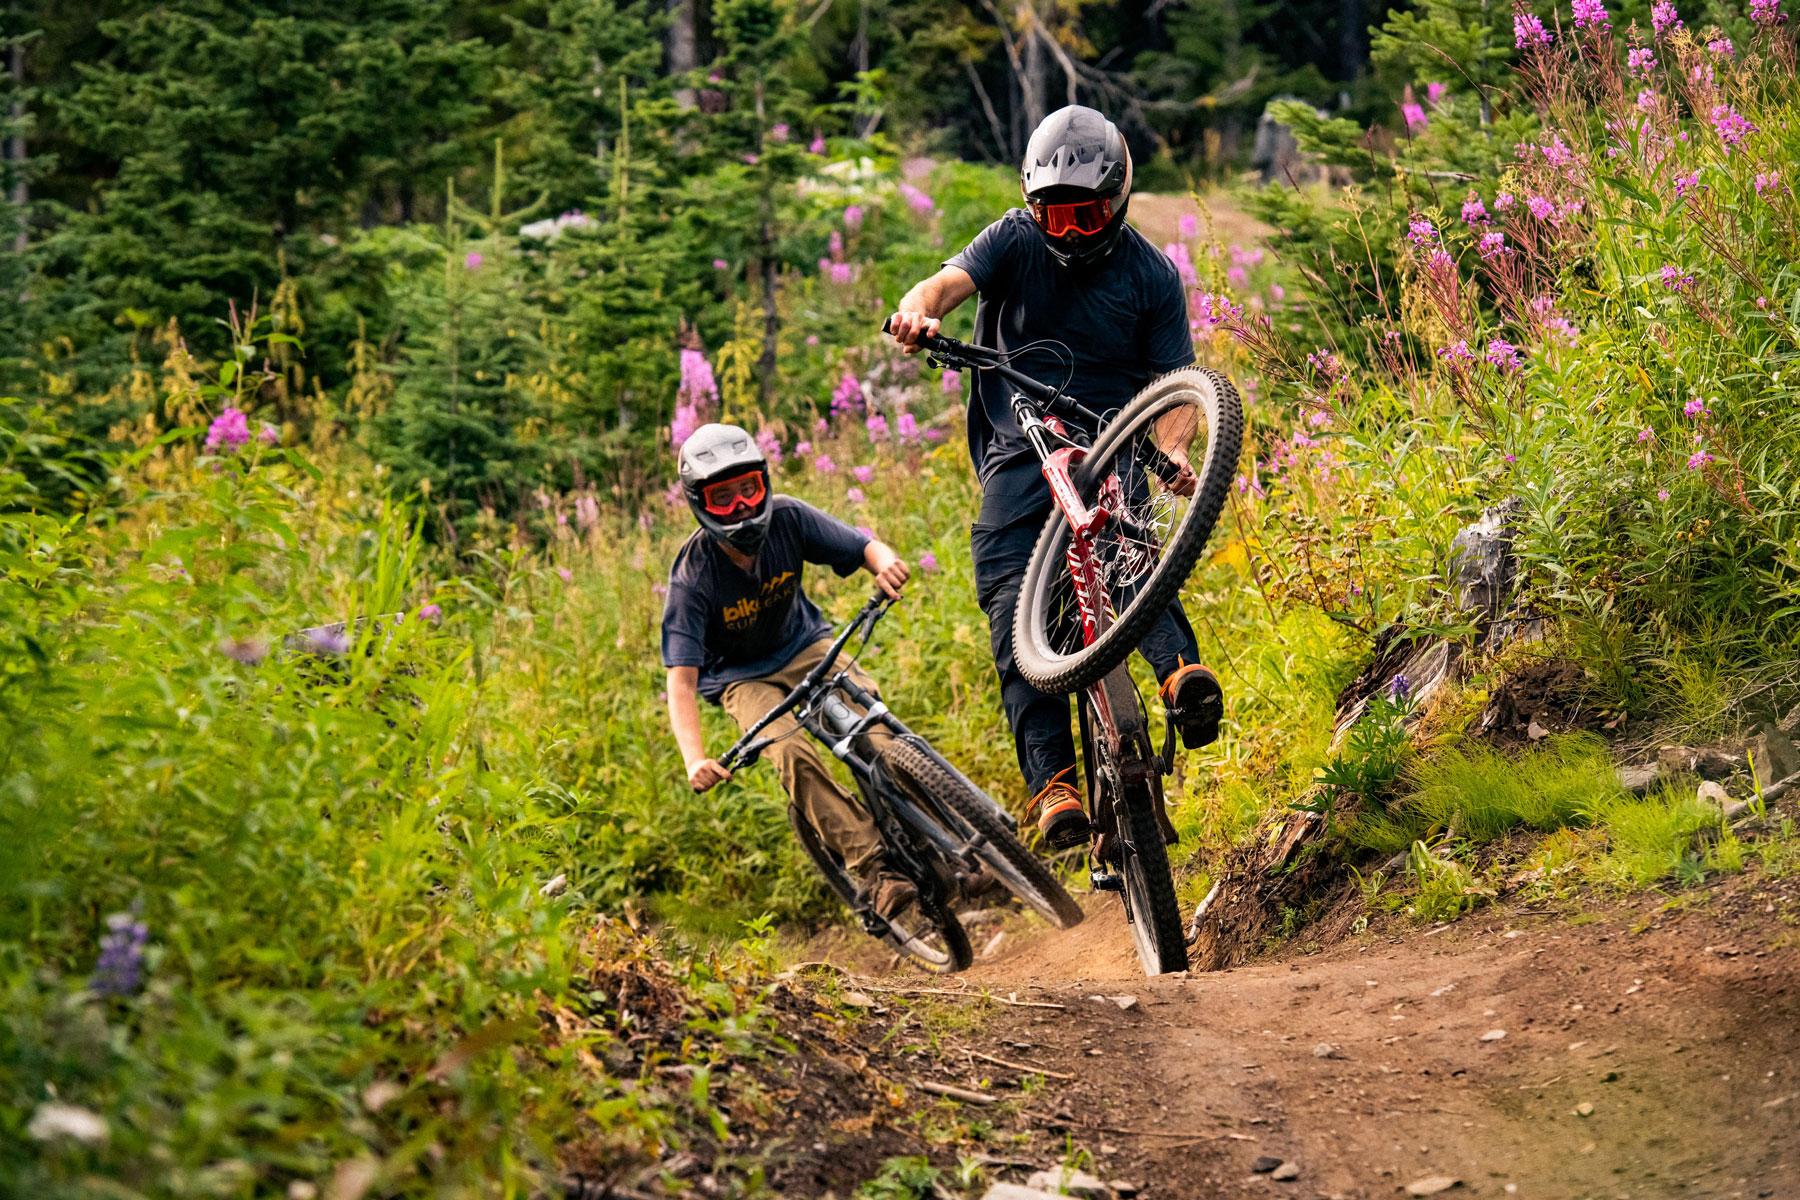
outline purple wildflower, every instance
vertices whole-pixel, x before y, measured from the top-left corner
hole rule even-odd
[[[1666,290],[1677,292],[1685,292],[1692,288],[1694,281],[1693,275],[1682,271],[1673,265],[1665,264],[1659,272],[1662,285]]]
[[[560,566],[556,568],[556,572],[560,579],[565,583],[570,583],[573,579],[573,573],[569,568]]]
[[[1700,396],[1696,395],[1691,397],[1683,406],[1683,415],[1691,419],[1702,420],[1710,416],[1711,411]]]
[[[1521,50],[1551,45],[1552,38],[1539,17],[1527,11],[1519,10],[1514,15],[1515,47]]]
[[[917,440],[919,431],[915,417],[908,411],[903,411],[898,414],[895,425],[896,436],[903,442],[911,442]]]
[[[860,505],[866,502],[866,496],[862,489],[857,486],[852,486],[847,489],[846,496],[851,503]]]
[[[1734,46],[1730,38],[1724,37],[1719,37],[1707,41],[1707,50],[1718,57],[1730,58],[1734,56]]]
[[[1728,104],[1720,104],[1713,107],[1710,114],[1711,122],[1722,143],[1729,149],[1739,146],[1752,133],[1757,132],[1757,127],[1746,119]]]
[[[1533,217],[1541,221],[1548,221],[1554,216],[1555,210],[1554,204],[1546,198],[1539,196],[1532,196],[1527,199],[1527,207]]]
[[[1658,40],[1682,28],[1683,23],[1672,0],[1655,0],[1652,7],[1651,18],[1654,35]]]
[[[945,394],[960,393],[961,385],[960,372],[955,369],[946,369],[941,376],[940,389]]]
[[[827,454],[820,453],[812,459],[814,469],[822,474],[834,474],[837,468],[834,460]]]
[[[1478,254],[1485,260],[1490,260],[1509,253],[1505,240],[1505,235],[1499,231],[1490,231],[1482,235],[1478,242]]]
[[[1524,359],[1519,349],[1502,339],[1491,338],[1486,349],[1485,358],[1490,365],[1505,373],[1517,372],[1524,366]]]
[[[274,446],[280,443],[280,431],[275,425],[265,422],[258,435],[258,439],[264,446]]]
[[[859,381],[853,373],[846,371],[842,376],[839,384],[832,395],[831,408],[834,415],[862,410],[865,406],[863,391]]]
[[[1426,86],[1427,101],[1434,107],[1438,106],[1448,89],[1447,84],[1439,81],[1427,81]]]
[[[1422,106],[1412,101],[1406,101],[1401,106],[1401,112],[1408,131],[1413,132],[1424,129],[1429,122]]]
[[[889,425],[885,416],[879,413],[870,413],[865,421],[865,427],[871,440],[879,440],[885,438],[889,435]]]
[[[483,266],[484,260],[483,255],[477,251],[470,251],[465,255],[464,264],[466,270],[473,271],[479,270]]]
[[[1503,213],[1508,211],[1517,203],[1514,194],[1502,190],[1496,197],[1495,210]]]
[[[1611,22],[1601,0],[1572,0],[1571,6],[1574,26],[1578,28],[1590,27],[1599,30],[1607,29]]]
[[[246,414],[234,406],[225,408],[210,424],[204,443],[205,450],[210,453],[217,452],[222,448],[228,452],[235,451],[251,440]]]
[[[803,439],[795,443],[793,450],[793,454],[797,457],[803,458],[811,454],[813,447],[812,442],[808,439]]]
[[[1438,351],[1438,357],[1447,362],[1453,367],[1458,367],[1475,362],[1475,357],[1466,340],[1460,340],[1455,343]]]
[[[1236,320],[1242,316],[1242,307],[1231,302],[1226,296],[1210,292],[1195,294],[1195,316],[1200,323],[1207,326],[1214,326]]]
[[[671,445],[678,450],[693,434],[703,422],[695,405],[682,403],[677,405],[670,425]]]
[[[591,495],[578,496],[575,502],[576,523],[583,530],[590,530],[599,524],[599,510],[597,500]]]
[[[1627,57],[1628,68],[1635,74],[1646,77],[1652,73],[1657,65],[1654,52],[1650,47],[1636,47],[1629,50]]]
[[[1566,168],[1574,163],[1573,153],[1558,134],[1552,133],[1548,144],[1538,147],[1548,164],[1558,168]]]
[[[1657,493],[1657,499],[1661,502],[1667,502],[1671,494],[1667,488],[1660,488]]]
[[[1184,289],[1190,290],[1197,286],[1198,282],[1197,272],[1185,242],[1176,241],[1164,245],[1164,252],[1175,267]]]
[[[934,574],[939,571],[940,565],[935,553],[928,551],[919,556],[919,567],[925,574]]]
[[[821,131],[815,130],[814,136],[808,148],[813,155],[824,155],[827,150],[827,143]]]
[[[1191,213],[1183,213],[1178,220],[1178,236],[1186,241],[1191,241],[1198,236],[1199,228],[1197,216]]]
[[[1647,426],[1640,430],[1636,439],[1639,444],[1645,444],[1653,440],[1655,435],[1653,429]]]
[[[1471,192],[1468,198],[1463,204],[1461,210],[1461,216],[1466,224],[1474,225],[1486,223],[1491,219],[1481,199],[1476,193]]]
[[[755,442],[771,465],[779,465],[783,455],[779,438],[772,429],[762,428],[755,436]]]
[[[784,122],[776,124],[769,130],[767,140],[779,144],[788,142],[790,134],[790,126]]]
[[[1694,452],[1687,461],[1686,467],[1690,471],[1698,471],[1715,461],[1714,457],[1703,449],[1699,449]]]
[[[865,214],[862,206],[858,204],[850,204],[845,209],[842,216],[845,229],[855,233],[863,224]]]
[[[437,603],[428,603],[421,606],[418,612],[419,619],[435,622],[442,619],[442,609]]]
[[[860,483],[866,483],[871,481],[875,473],[874,467],[870,465],[857,465],[851,469],[852,476]]]
[[[148,928],[130,912],[119,912],[106,917],[107,932],[101,939],[100,952],[90,986],[95,993],[108,996],[126,996],[136,991],[142,983],[143,959],[148,939]]]
[[[1411,691],[1411,683],[1405,674],[1398,673],[1391,678],[1387,693],[1388,699],[1395,704],[1405,704],[1409,698]]]
[[[935,209],[935,204],[931,197],[912,184],[903,182],[899,185],[898,189],[903,199],[914,212],[923,215],[931,214]]]
[[[1434,243],[1438,235],[1434,225],[1429,219],[1419,215],[1414,215],[1409,221],[1407,238],[1416,245],[1422,246]]]
[[[712,262],[713,268],[717,271],[726,271],[730,269],[730,264],[725,258],[715,258]]]
[[[746,153],[741,156],[741,161],[748,166],[755,166],[759,164],[760,160],[760,156],[755,153]]]
[[[1754,179],[1754,187],[1757,194],[1761,195],[1778,187],[1780,180],[1779,172],[1771,171],[1766,173],[1758,172]]]
[[[1785,22],[1787,16],[1780,11],[1781,0],[1750,0],[1750,15],[1753,22],[1762,26],[1771,26]]]

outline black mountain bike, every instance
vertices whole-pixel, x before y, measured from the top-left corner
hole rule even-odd
[[[1021,675],[1049,694],[1079,691],[1079,719],[1090,817],[1095,827],[1090,869],[1095,890],[1120,892],[1143,969],[1151,975],[1187,968],[1186,940],[1166,853],[1177,837],[1166,813],[1161,780],[1173,770],[1176,731],[1169,721],[1160,753],[1155,752],[1146,709],[1126,663],[1131,652],[1178,596],[1220,516],[1241,449],[1243,422],[1240,400],[1227,378],[1209,369],[1189,366],[1156,378],[1119,411],[1105,416],[1007,364],[1007,354],[931,334],[919,341],[936,364],[998,374],[1010,384],[1014,417],[1038,455],[1055,504],[1024,574],[1015,616],[1013,653]]]
[[[1080,923],[1083,911],[1039,859],[1018,840],[1013,818],[901,721],[837,663],[847,644],[860,634],[862,648],[894,601],[878,591],[841,631],[820,663],[780,702],[751,727],[718,761],[729,771],[752,764],[774,738],[760,736],[763,729],[784,714],[794,712],[798,725],[849,767],[884,845],[888,867],[905,875],[918,889],[918,902],[892,922],[881,917],[797,806],[789,804],[789,818],[802,844],[836,895],[856,914],[864,930],[933,972],[961,971],[973,961],[970,943],[952,908],[964,881],[978,876],[983,866],[1011,893],[1060,929]],[[866,732],[879,723],[895,737],[885,755],[873,754]]]

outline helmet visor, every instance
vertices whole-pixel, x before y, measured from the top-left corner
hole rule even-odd
[[[767,494],[767,480],[763,471],[755,469],[743,473],[709,483],[702,488],[703,507],[713,516],[723,518],[752,513],[761,505]]]
[[[1029,202],[1032,215],[1046,235],[1056,239],[1072,233],[1084,236],[1091,236],[1104,230],[1113,215],[1110,198],[1096,198],[1072,203],[1050,204],[1037,201]]]

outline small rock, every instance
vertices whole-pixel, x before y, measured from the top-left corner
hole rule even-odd
[[[1502,1040],[1506,1037],[1506,1031],[1502,1029],[1492,1029],[1480,1035],[1480,1041],[1485,1042],[1496,1042]]]
[[[1344,1056],[1341,1048],[1334,1044],[1326,1042],[1322,1042],[1315,1045],[1312,1050],[1314,1057],[1322,1059],[1342,1059]]]
[[[1743,757],[1730,754],[1717,747],[1664,746],[1659,750],[1658,762],[1665,774],[1692,774],[1708,780],[1723,780],[1743,766]]]
[[[1138,996],[1133,995],[1115,995],[1106,997],[1122,1011],[1129,1011],[1139,1004]]]
[[[1631,794],[1639,796],[1645,795],[1656,785],[1662,774],[1660,763],[1647,763],[1620,767],[1617,771],[1618,780],[1622,789]]]
[[[300,1180],[292,1180],[288,1185],[286,1192],[288,1200],[316,1200],[318,1193],[317,1186],[308,1181]]]
[[[1261,1155],[1255,1159],[1251,1167],[1251,1171],[1256,1174],[1266,1174],[1273,1171],[1282,1164],[1283,1160],[1277,1157],[1266,1155]]]
[[[1093,1175],[1078,1169],[1065,1170],[1059,1168],[1036,1171],[1027,1177],[1026,1186],[1056,1195],[1060,1194],[1082,1197],[1086,1200],[1110,1200],[1111,1193],[1106,1183]]]
[[[1006,933],[1003,929],[994,933],[993,937],[989,940],[981,952],[979,957],[985,960],[991,958],[998,950],[1006,938]]]
[[[567,884],[567,874],[559,873],[543,884],[539,890],[540,896],[547,898],[554,898],[566,890]]]
[[[94,1145],[108,1141],[109,1129],[107,1121],[100,1115],[86,1108],[56,1101],[46,1101],[39,1104],[27,1126],[27,1133],[33,1140],[46,1142],[64,1138],[84,1144]]]
[[[1534,718],[1529,723],[1527,729],[1527,738],[1533,741],[1541,740],[1547,737],[1550,731],[1543,726]]]
[[[1698,786],[1696,797],[1699,803],[1721,810],[1731,802],[1731,797],[1720,784],[1711,780],[1704,780]]]
[[[1408,1195],[1418,1197],[1433,1196],[1461,1186],[1462,1182],[1459,1178],[1442,1175],[1435,1175],[1417,1179],[1405,1186]]]
[[[1112,1192],[1123,1200],[1131,1200],[1143,1191],[1143,1185],[1134,1181],[1118,1180],[1112,1180],[1107,1183]]]
[[[1298,1179],[1301,1173],[1299,1166],[1294,1161],[1287,1161],[1280,1164],[1268,1176],[1273,1180],[1286,1182]]]
[[[1760,732],[1751,738],[1746,751],[1759,787],[1766,788],[1800,770],[1800,750],[1779,726],[1765,723]]]
[[[1047,1192],[1037,1188],[1002,1182],[994,1184],[983,1195],[982,1200],[1061,1200],[1057,1193]]]
[[[1585,1101],[1580,1103],[1575,1107],[1574,1112],[1577,1116],[1584,1118],[1591,1117],[1595,1110],[1595,1106],[1590,1102]]]
[[[849,990],[842,992],[839,998],[841,1003],[847,1006],[858,1008],[868,1008],[874,1005],[873,999],[868,995],[859,991]]]
[[[387,1104],[404,1094],[405,1088],[399,1083],[388,1080],[377,1080],[364,1089],[361,1098],[366,1109],[372,1113],[377,1113]]]

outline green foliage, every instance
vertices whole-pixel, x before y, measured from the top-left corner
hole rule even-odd
[[[928,1200],[936,1194],[940,1173],[925,1157],[892,1157],[884,1163],[880,1173],[861,1187],[856,1195],[862,1200]]]
[[[1306,811],[1329,811],[1350,798],[1379,808],[1405,765],[1410,745],[1404,722],[1409,706],[1404,695],[1389,691],[1371,696],[1363,713],[1348,728],[1344,746],[1318,774],[1322,799],[1315,804],[1295,804]]]

